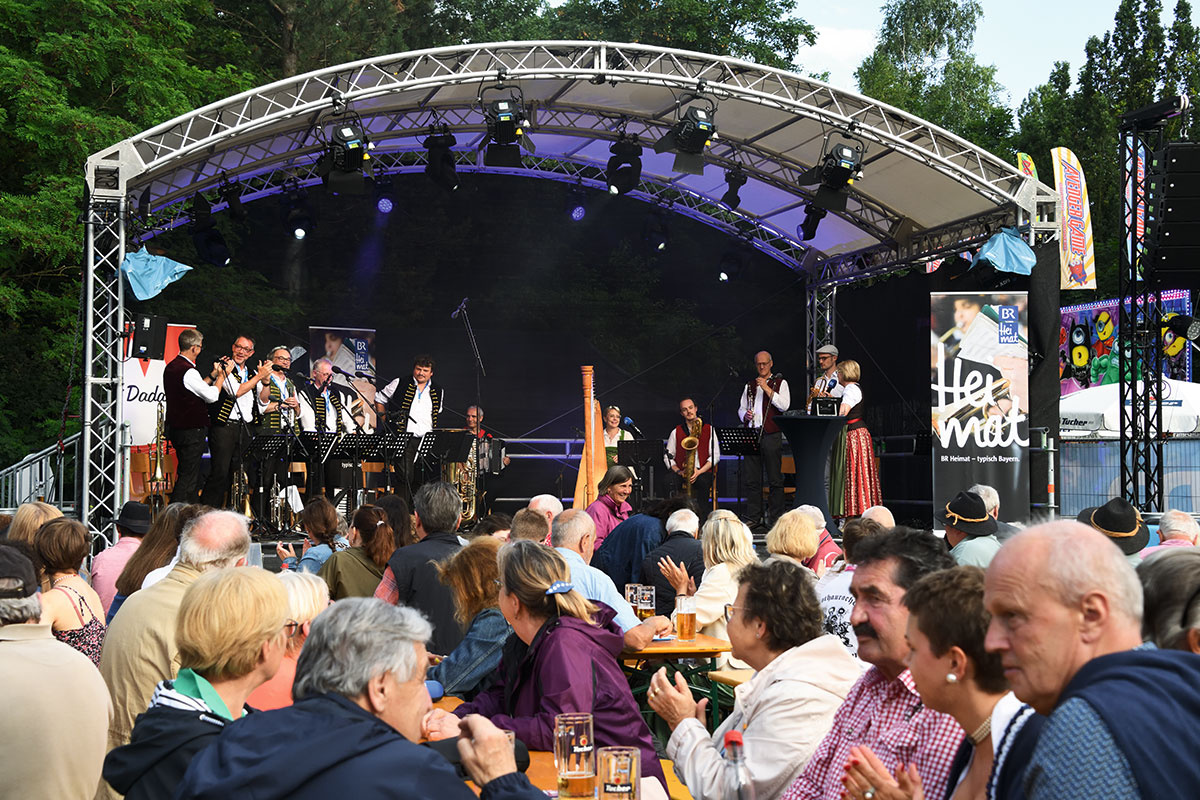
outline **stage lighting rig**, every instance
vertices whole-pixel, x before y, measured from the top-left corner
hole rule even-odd
[[[837,131],[826,134],[823,142],[821,159],[814,166],[802,174],[798,180],[800,186],[818,185],[812,200],[808,204],[805,217],[799,228],[802,240],[814,239],[819,224],[829,211],[842,212],[846,211],[850,185],[862,178],[862,165],[867,145],[860,139],[845,132]],[[846,141],[832,142],[830,137],[835,133]]]
[[[458,143],[446,124],[431,126],[428,137],[424,140],[423,145],[427,151],[427,163],[423,172],[436,184],[448,191],[455,191],[459,185],[456,171],[455,158],[452,148]]]
[[[372,174],[370,151],[375,148],[358,114],[349,109],[341,94],[333,96],[333,116],[326,122],[327,128],[316,127],[326,146],[317,163],[317,172],[329,190],[335,194],[364,194],[371,190],[367,180]]]
[[[719,134],[715,121],[716,101],[711,98],[698,94],[685,96],[679,100],[677,108],[686,103],[691,103],[678,117],[672,128],[653,146],[656,153],[675,152],[673,170],[678,173],[703,175],[704,151]]]
[[[726,171],[725,176],[727,190],[721,199],[720,203],[730,210],[736,210],[739,206],[741,201],[739,191],[746,184],[748,177],[740,166],[735,166],[733,169]]]
[[[617,140],[609,148],[611,155],[606,168],[606,177],[609,193],[613,195],[623,195],[639,186],[642,167],[641,157],[642,149],[637,134],[627,135],[622,131]]]
[[[521,147],[531,153],[536,153],[536,147],[526,132],[529,126],[523,96],[519,87],[506,85],[502,82],[482,89],[477,98],[487,125],[486,149],[483,162],[487,166],[510,167],[516,168],[521,166]],[[490,91],[509,91],[508,97],[486,101],[484,95]]]

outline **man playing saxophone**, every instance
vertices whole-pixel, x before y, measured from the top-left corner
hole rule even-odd
[[[667,441],[665,459],[666,464],[678,477],[680,487],[687,496],[706,502],[710,497],[713,484],[714,468],[720,458],[719,447],[711,425],[702,421],[698,416],[696,404],[691,397],[685,397],[680,401],[679,410],[684,421],[673,429]]]

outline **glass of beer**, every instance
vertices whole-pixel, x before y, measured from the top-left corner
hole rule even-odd
[[[641,585],[638,592],[637,615],[639,619],[644,620],[654,616],[656,608],[655,599],[656,591],[654,586],[650,585]]]
[[[600,800],[638,800],[640,793],[640,752],[637,747],[606,747],[598,749],[598,779]]]
[[[624,590],[624,595],[625,599],[632,607],[637,608],[639,592],[641,585],[634,583],[626,583]]]
[[[693,596],[677,595],[675,599],[675,624],[676,636],[679,641],[690,642],[696,640],[696,598]]]
[[[561,714],[555,716],[554,752],[557,775],[558,797],[563,798],[594,798],[596,779],[596,756],[593,737],[593,718],[591,713]]]

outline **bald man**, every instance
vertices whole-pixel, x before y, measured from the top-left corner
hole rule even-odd
[[[760,455],[744,458],[745,480],[747,495],[747,516],[751,525],[762,524],[769,528],[782,513],[784,497],[782,466],[782,433],[775,421],[775,416],[790,409],[790,392],[787,381],[773,371],[773,359],[768,351],[759,351],[754,358],[756,378],[746,384],[742,392],[739,408],[739,417],[747,427],[760,431]],[[767,519],[762,519],[762,491],[764,471],[769,491]]]
[[[1141,624],[1143,605],[1141,584],[1119,548],[1102,534],[1076,521],[1061,521],[1032,527],[1009,540],[994,558],[986,573],[985,604],[991,616],[985,647],[999,654],[1014,694],[1048,719],[1024,776],[1025,795],[1031,800],[1068,797],[1134,798],[1190,796],[1200,782],[1200,759],[1171,756],[1195,741],[1200,725],[1200,658],[1180,651],[1161,651],[1142,645]]]

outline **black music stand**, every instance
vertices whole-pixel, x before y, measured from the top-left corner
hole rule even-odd
[[[665,452],[665,444],[662,440],[652,439],[618,440],[618,449],[617,462],[624,466],[636,466],[634,486],[635,499],[639,502],[634,507],[640,510],[644,503],[657,498],[654,487],[656,463],[661,463]],[[642,475],[647,475],[645,492],[643,489]]]
[[[737,496],[742,506],[743,516],[745,511],[743,460],[744,456],[756,456],[760,454],[759,436],[760,430],[756,428],[738,427],[715,427],[715,431],[722,459],[728,456],[736,456],[739,461],[737,488]]]
[[[308,499],[312,501],[318,494],[325,495],[325,467],[342,434],[325,431],[321,432],[309,431],[304,431],[299,434],[300,440],[308,450],[310,467],[309,484],[310,490]],[[315,470],[316,476],[312,475]]]
[[[391,482],[393,473],[393,464],[402,464],[409,453],[410,444],[416,437],[406,431],[379,434],[377,438],[377,444],[375,450],[367,454],[368,457],[380,457],[384,464],[384,489],[390,494],[394,489]],[[407,484],[407,472],[399,469],[400,474]]]
[[[474,436],[471,431],[464,429],[434,429],[422,437],[417,453],[417,459],[429,461],[436,461],[439,466],[444,463],[466,462],[469,457],[472,440]]]
[[[814,505],[820,508],[829,526],[833,525],[828,505],[828,493],[825,482],[826,469],[839,433],[846,422],[845,416],[819,417],[798,412],[789,412],[775,417],[775,421],[789,442],[793,455],[795,470],[797,503]]]
[[[366,456],[374,454],[378,450],[380,435],[356,432],[343,434],[334,449],[332,456],[353,460],[355,466],[351,471],[351,477],[350,486],[342,489],[335,498],[333,505],[337,506],[341,499],[349,493],[350,502],[348,506],[351,512],[361,503],[360,491],[361,471],[361,464]]]
[[[248,456],[258,460],[260,465],[259,474],[259,499],[258,518],[252,521],[252,533],[260,537],[264,530],[278,536],[281,532],[274,529],[270,521],[270,514],[266,514],[264,506],[267,502],[268,492],[262,484],[268,463],[273,463],[281,458],[285,449],[289,452],[293,436],[288,433],[267,433],[254,436],[239,457],[244,460]]]

